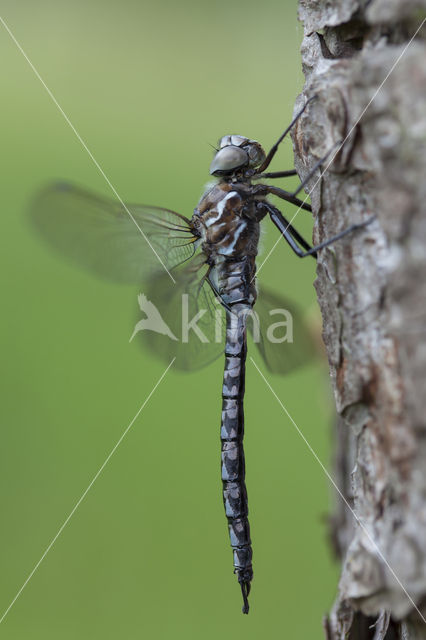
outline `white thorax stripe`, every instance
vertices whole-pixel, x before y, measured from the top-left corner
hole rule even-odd
[[[206,227],[209,227],[218,221],[222,217],[225,205],[226,205],[227,200],[235,196],[238,196],[238,193],[235,191],[231,191],[218,203],[216,209],[218,213],[218,215],[217,216],[213,218],[209,218],[205,223]]]

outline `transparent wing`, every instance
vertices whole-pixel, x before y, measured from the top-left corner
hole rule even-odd
[[[300,311],[285,299],[262,286],[259,293],[257,301],[254,307],[255,314],[252,319],[248,319],[249,330],[267,367],[272,373],[285,374],[310,362],[315,358],[316,350],[313,338]]]
[[[118,202],[95,195],[81,188],[67,184],[57,184],[42,190],[30,207],[30,217],[33,224],[47,242],[73,262],[100,277],[123,283],[147,284],[139,297],[140,315],[132,336],[168,362],[175,356],[175,367],[185,370],[201,368],[217,358],[224,351],[225,315],[205,277],[208,270],[204,255],[195,249],[196,237],[188,219],[170,210],[142,205],[122,205]],[[263,288],[255,306],[257,323],[247,322],[268,369],[274,373],[286,373],[307,363],[315,352],[312,339],[299,312],[285,300]],[[287,327],[274,328],[274,324],[286,321],[285,317],[274,314],[278,310],[285,310],[291,319],[291,336]],[[171,272],[177,283],[174,284],[164,267]],[[283,333],[288,337],[286,341],[281,341]]]
[[[193,234],[190,221],[179,214],[166,209],[141,205],[122,205],[118,202],[98,196],[78,187],[68,184],[56,184],[42,190],[30,206],[30,220],[48,243],[74,263],[87,269],[96,275],[116,282],[137,284],[142,290],[138,298],[140,310],[132,338],[141,342],[157,355],[168,362],[175,356],[175,367],[186,370],[201,368],[223,353],[224,331],[224,315],[205,277],[208,269],[205,256],[194,248],[198,237]],[[173,273],[174,283],[164,267]]]
[[[98,196],[78,187],[68,184],[57,184],[43,189],[31,204],[29,212],[32,224],[52,246],[73,262],[88,269],[98,276],[122,283],[137,283],[160,272],[166,272],[164,267],[171,271],[194,254],[194,243],[197,238],[193,235],[190,220],[170,210],[149,206],[128,204],[124,208],[119,202]]]
[[[216,298],[206,278],[208,267],[203,254],[199,254],[189,262],[173,272],[177,284],[171,284],[166,273],[160,273],[149,282],[147,289],[139,298],[141,320],[136,324],[133,335],[135,340],[168,363],[175,357],[174,367],[183,370],[192,370],[204,367],[221,355],[224,350],[225,328],[225,315],[222,307]]]
[[[177,282],[171,288],[166,274],[160,274],[150,282],[146,296],[161,313],[160,326],[164,332],[141,330],[137,338],[142,344],[168,363],[175,356],[174,367],[184,370],[193,370],[205,366],[223,354],[225,337],[226,315],[223,307],[216,298],[206,278],[208,268],[204,256],[200,254],[184,267],[174,272]],[[307,326],[301,313],[293,305],[280,296],[263,287],[254,308],[254,312],[247,320],[249,331],[267,367],[271,372],[284,375],[311,362],[315,357],[317,352],[313,337]],[[170,333],[163,328],[162,320],[165,320]],[[146,326],[143,320],[142,327]]]

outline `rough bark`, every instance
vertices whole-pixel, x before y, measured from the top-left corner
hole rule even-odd
[[[336,602],[324,625],[328,640],[397,638],[407,640],[426,638],[426,625],[380,555],[378,548],[422,614],[426,617],[426,157],[426,29],[422,27],[375,97],[377,90],[426,15],[426,0],[300,0],[299,15],[306,29],[301,51],[306,83],[295,109],[316,94],[293,133],[296,167],[302,177],[339,140],[349,136],[339,154],[318,183],[318,176],[309,183],[315,218],[314,242],[319,242],[352,224],[376,215],[374,223],[319,253],[316,288],[323,319],[323,331],[338,416],[335,479],[362,524],[361,526],[339,496],[331,523],[333,544],[343,563]]]

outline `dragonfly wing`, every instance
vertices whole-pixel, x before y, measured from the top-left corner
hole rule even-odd
[[[197,237],[193,234],[190,221],[179,214],[169,210],[151,206],[137,205],[124,205],[69,184],[57,184],[45,188],[31,204],[29,213],[33,225],[50,244],[73,262],[88,269],[97,276],[122,283],[138,283],[160,272],[172,271],[179,264],[187,260],[194,254]]]
[[[217,301],[206,277],[208,267],[203,254],[199,254],[192,261],[173,272],[177,283],[171,286],[167,273],[160,273],[149,282],[147,289],[139,300],[143,318],[136,324],[134,334],[135,339],[167,363],[175,356],[174,368],[184,370],[193,370],[206,366],[222,354],[224,350],[224,326],[225,318],[222,306]]]
[[[313,338],[300,311],[295,308],[293,304],[262,286],[258,299],[254,307],[255,313],[252,320],[248,318],[248,325],[250,332],[267,367],[272,373],[285,374],[309,363],[315,358],[316,350]]]
[[[89,270],[97,276],[121,283],[147,284],[146,294],[140,298],[143,313],[137,333],[140,340],[158,355],[170,361],[171,357],[176,356],[175,366],[184,370],[203,367],[223,353],[224,313],[205,277],[208,269],[204,255],[196,252],[197,237],[193,232],[190,220],[173,211],[152,206],[122,204],[69,184],[56,184],[44,189],[32,203],[29,211],[32,224],[50,244],[73,262]],[[255,340],[270,372],[285,373],[308,362],[314,352],[311,338],[299,313],[277,295],[264,289],[255,307],[260,324],[260,336]],[[292,316],[293,342],[271,342],[268,332],[276,320],[269,313],[277,309],[286,309]],[[149,319],[145,309],[152,311],[154,305],[164,323],[157,318],[155,330],[144,330],[143,320]],[[171,273],[177,284],[173,283],[167,271]]]

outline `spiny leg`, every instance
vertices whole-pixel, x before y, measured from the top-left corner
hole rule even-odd
[[[307,107],[309,103],[313,101],[317,97],[316,95],[307,100],[307,101],[303,107],[296,115],[280,137],[270,150],[261,166],[258,170],[258,173],[263,173],[267,167],[268,167],[276,153],[280,144],[303,113]]]
[[[269,195],[267,194],[275,195],[280,198],[298,207],[307,211],[312,212],[311,205],[303,201],[296,197],[290,192],[284,190],[278,187],[271,185],[263,184],[259,184],[254,186],[252,191],[253,195]]]
[[[254,191],[256,193],[268,194],[269,193],[287,201],[307,211],[312,211],[311,205],[310,205],[296,197],[298,193],[302,190],[315,174],[318,169],[325,161],[340,143],[339,141],[321,158],[317,161],[309,173],[296,190],[292,192],[289,192],[273,185],[265,185],[259,184],[255,186]],[[259,175],[252,177],[255,179],[262,177],[278,177],[281,175],[286,174],[290,175],[292,173],[290,172],[279,172]]]
[[[268,178],[266,179],[283,178],[298,175],[296,170],[292,168],[292,170],[281,171],[275,172],[271,172],[263,173],[259,175],[256,175],[256,179],[261,179]]]
[[[310,246],[297,231],[282,214],[277,208],[265,202],[264,205],[268,210],[271,220],[279,230],[291,248],[298,257],[303,258],[309,256],[317,257],[317,252],[322,249],[330,245],[356,230],[364,228],[374,220],[375,216],[370,217],[367,221],[351,225],[347,228],[329,239],[313,247]],[[305,251],[302,251],[297,243],[304,247]]]

